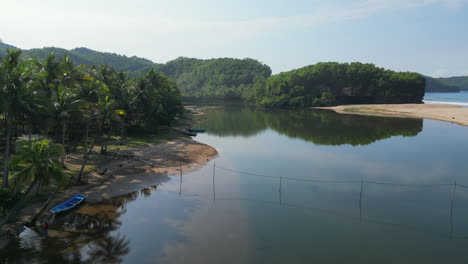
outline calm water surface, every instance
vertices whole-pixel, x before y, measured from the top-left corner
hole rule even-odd
[[[424,97],[424,101],[425,103],[434,104],[432,103],[439,104],[449,104],[458,105],[466,107],[468,107],[468,91],[460,91],[462,92],[454,93],[426,93]]]
[[[58,237],[35,241],[12,241],[1,251],[0,263],[13,263],[26,261],[34,263],[307,263],[468,263],[468,128],[448,123],[429,120],[371,117],[336,114],[328,111],[292,110],[259,111],[244,107],[226,107],[206,111],[206,119],[198,125],[209,131],[195,138],[218,149],[219,156],[194,173],[170,177],[150,188],[96,204],[88,204],[73,213],[55,220],[51,227]]]

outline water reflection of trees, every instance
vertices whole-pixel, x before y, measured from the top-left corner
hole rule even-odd
[[[117,263],[121,262],[124,256],[128,254],[130,250],[128,241],[125,236],[112,234],[122,225],[118,218],[127,211],[127,203],[136,199],[139,194],[146,196],[150,195],[152,190],[156,190],[156,187],[143,189],[142,192],[136,192],[106,200],[98,204],[87,204],[72,213],[66,214],[65,216],[56,218],[53,223],[48,238],[40,241],[42,250],[36,250],[28,248],[20,248],[19,240],[15,239],[9,240],[6,246],[0,249],[0,263]]]
[[[130,250],[129,247],[129,243],[124,236],[121,237],[120,235],[114,236],[107,235],[102,238],[92,242],[90,246],[90,250],[88,253],[89,257],[93,262],[102,263],[119,263],[122,261],[122,257],[128,254]]]
[[[207,129],[208,133],[220,136],[239,136],[248,137],[253,136],[269,128],[287,136],[293,138],[298,138],[321,145],[338,145],[349,144],[354,146],[359,145],[365,145],[394,136],[416,136],[423,130],[423,123],[422,119],[398,118],[354,115],[346,115],[338,114],[332,111],[322,110],[261,110],[245,107],[241,108],[229,107],[230,108],[218,109],[207,111],[207,120],[200,125]]]

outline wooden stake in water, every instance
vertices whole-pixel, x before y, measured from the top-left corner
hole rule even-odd
[[[213,190],[213,202],[214,204],[216,199],[214,198],[216,197],[215,194],[215,175],[216,167],[215,169],[215,164],[214,162],[213,171],[213,180],[212,184]]]
[[[182,174],[183,176],[182,172],[181,161],[179,161],[180,178],[180,185],[179,196],[181,196],[182,188]]]
[[[454,201],[456,193],[456,182],[455,180],[454,185],[453,192],[451,201],[450,214],[450,238],[452,241],[453,235],[453,209]]]
[[[279,191],[278,189],[279,193],[279,201],[281,206],[282,202],[282,177],[280,177],[279,186]]]
[[[363,186],[363,182],[361,179],[361,184],[360,197],[359,201],[360,217],[360,222],[362,222],[362,200]]]

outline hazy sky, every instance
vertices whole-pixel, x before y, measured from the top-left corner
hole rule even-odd
[[[346,62],[357,61],[374,63],[379,66],[402,71],[414,71],[433,76],[468,75],[468,0],[330,0],[326,1],[304,0],[290,1],[270,0],[236,0],[232,1],[210,0],[185,1],[181,0],[74,0],[0,0],[0,38],[5,42],[25,49],[49,46],[63,47],[69,49],[82,46],[97,50],[144,57],[157,62],[165,62],[180,56],[203,58],[221,57],[254,58],[269,65],[275,73],[289,70],[322,61],[333,61]]]

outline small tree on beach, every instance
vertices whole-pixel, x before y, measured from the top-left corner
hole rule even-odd
[[[62,153],[62,149],[59,145],[51,143],[45,139],[41,140],[32,140],[23,145],[17,155],[15,155],[11,161],[10,166],[14,167],[21,166],[21,170],[14,174],[14,179],[15,187],[19,184],[26,184],[33,185],[38,184],[40,189],[49,185],[52,180],[60,184],[64,181],[60,159]]]

